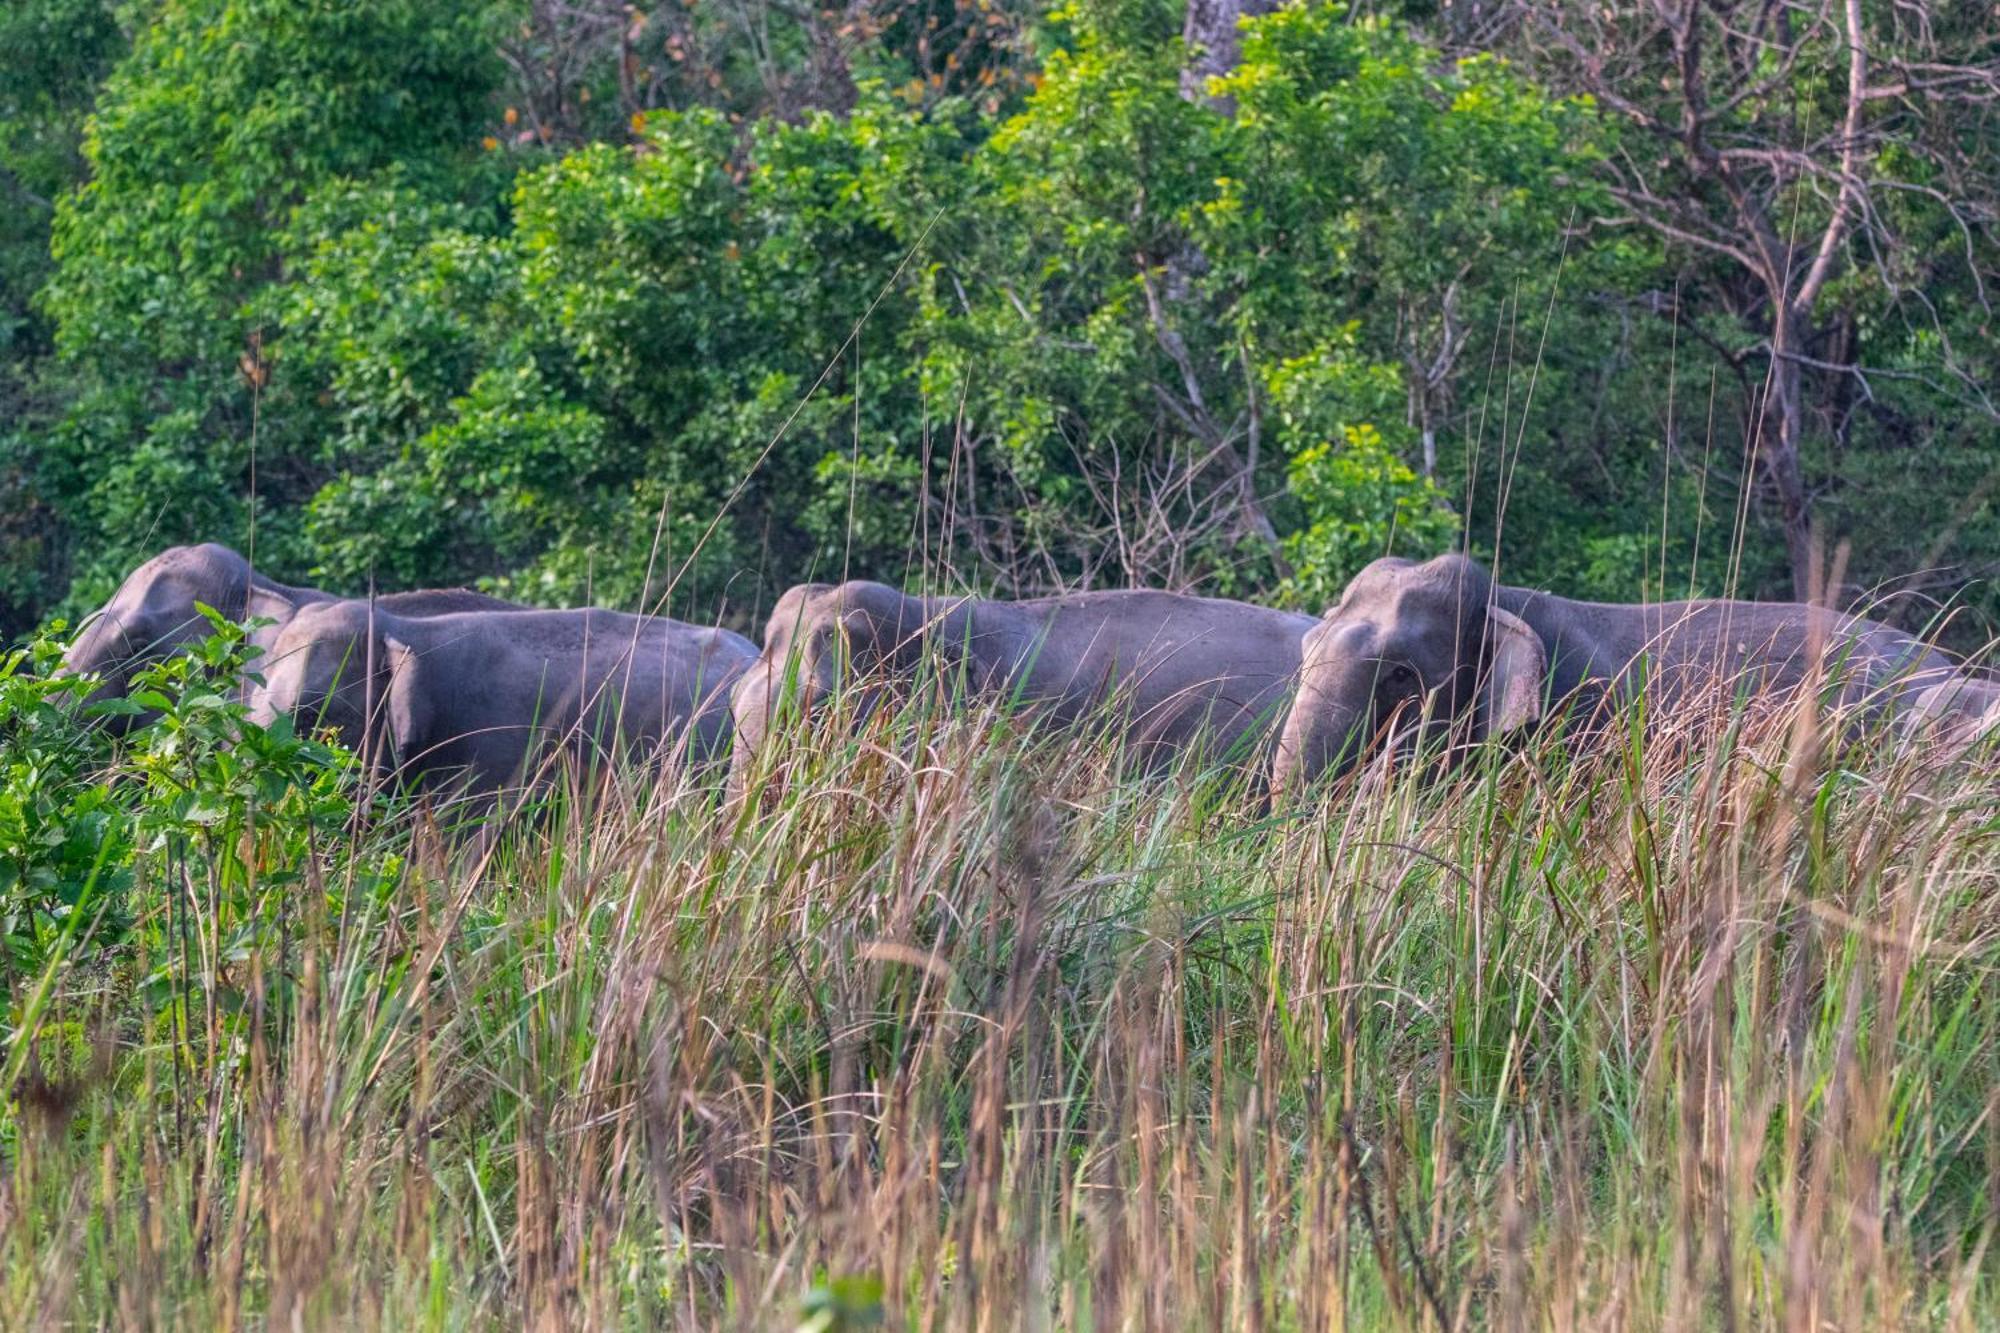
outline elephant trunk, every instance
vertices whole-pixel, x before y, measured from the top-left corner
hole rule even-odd
[[[1305,682],[1281,732],[1273,762],[1271,783],[1273,800],[1297,797],[1328,773],[1339,775],[1356,761],[1366,739],[1363,710],[1327,698]]]
[[[139,664],[139,654],[120,622],[112,617],[100,614],[74,641],[53,674],[58,678],[96,674],[100,683],[80,700],[77,706],[82,709],[109,700],[123,697],[129,692],[131,677]],[[118,713],[100,720],[100,724],[116,734],[124,734],[152,718],[150,713],[140,718]]]

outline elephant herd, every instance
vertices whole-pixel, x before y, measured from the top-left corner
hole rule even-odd
[[[527,784],[551,756],[600,757],[611,752],[708,773],[727,763],[732,786],[741,791],[767,746],[797,739],[785,726],[852,681],[861,711],[927,672],[961,697],[1010,702],[1046,725],[1109,728],[1143,767],[1188,758],[1239,766],[1293,798],[1387,737],[1402,745],[1449,734],[1497,738],[1558,714],[1587,721],[1638,700],[1649,718],[1679,717],[1705,699],[1775,698],[1809,685],[1857,716],[1889,715],[1903,728],[1966,739],[2000,723],[2000,688],[1900,629],[1806,605],[1715,600],[1629,605],[1582,602],[1499,583],[1466,556],[1376,560],[1351,580],[1339,602],[1318,618],[1227,600],[1147,590],[1083,592],[1022,601],[911,596],[874,582],[796,585],[776,602],[760,647],[730,630],[598,609],[535,610],[459,588],[350,599],[265,579],[236,551],[210,544],[169,549],[136,569],[69,647],[64,669],[99,679],[92,700],[125,693],[134,672],[210,632],[198,602],[251,627],[254,678],[243,688],[252,720],[330,728],[377,771],[418,787],[494,793]]]

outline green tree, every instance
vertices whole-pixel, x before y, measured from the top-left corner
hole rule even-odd
[[[1370,425],[1345,427],[1341,445],[1323,444],[1299,450],[1291,459],[1287,486],[1306,513],[1305,525],[1286,538],[1286,549],[1295,572],[1283,591],[1293,605],[1317,613],[1338,600],[1345,583],[1369,561],[1386,554],[1411,554],[1423,558],[1450,547],[1458,535],[1458,522],[1435,485],[1412,470]]]
[[[1760,491],[1754,517],[1783,540],[1783,570],[1752,585],[1805,597],[1834,539],[1856,538],[1861,584],[1957,556],[1945,586],[1992,571],[1993,507],[1979,500],[1944,522],[1906,522],[1935,494],[1936,472],[1923,469],[1921,498],[1905,492],[1917,451],[1950,477],[1949,489],[1990,495],[2000,414],[1992,398],[1991,288],[2000,276],[2000,190],[1989,110],[2000,91],[2000,59],[1989,12],[1865,6],[1857,0],[1787,0],[1784,4],[1575,2],[1504,5],[1508,49],[1551,84],[1593,96],[1627,148],[1597,160],[1607,222],[1650,230],[1671,247],[1694,306],[1660,303],[1693,336],[1705,336],[1741,385],[1733,451]]]
[[[52,593],[62,565],[59,515],[36,465],[34,445],[61,393],[47,373],[53,330],[35,300],[54,268],[48,251],[52,221],[58,202],[84,178],[83,127],[95,90],[124,48],[124,35],[107,0],[16,0],[0,11],[0,125],[0,423],[0,509],[0,639],[9,639],[29,628]]]
[[[1594,142],[1585,108],[1551,100],[1497,61],[1448,62],[1400,30],[1323,6],[1286,10],[1245,24],[1236,70],[1213,85],[1236,109],[1230,117],[1181,96],[1182,46],[1170,37],[1133,43],[1113,25],[1084,26],[1074,49],[1051,57],[1042,89],[977,155],[980,213],[953,229],[929,291],[935,377],[962,387],[973,454],[992,460],[985,496],[1020,497],[1009,512],[970,515],[987,560],[1087,577],[1110,555],[1121,580],[1204,577],[1243,592],[1268,585],[1284,562],[1280,535],[1305,517],[1280,488],[1292,454],[1344,441],[1347,426],[1408,424],[1413,468],[1437,473],[1436,442],[1467,375],[1466,331],[1484,326],[1522,278],[1544,291],[1552,277],[1523,267],[1557,255],[1564,219],[1588,197],[1578,182]]]
[[[336,586],[478,581],[529,600],[755,607],[798,578],[937,572],[1006,593],[1099,582],[1195,585],[1226,593],[1324,599],[1370,554],[1466,541],[1515,579],[1613,599],[1723,584],[1743,507],[1741,572],[1761,592],[1787,567],[1767,483],[1726,440],[1756,405],[1760,343],[1732,313],[1740,292],[1662,235],[1612,226],[1634,130],[1590,98],[1556,96],[1529,75],[1550,65],[1440,49],[1406,24],[1313,4],[1252,17],[1203,62],[1226,11],[1122,0],[1002,15],[969,47],[973,8],[871,7],[837,49],[814,50],[824,16],[789,16],[753,60],[701,15],[574,5],[441,11],[400,2],[351,10],[306,0],[189,0],[129,12],[136,38],[106,84],[78,157],[88,182],[55,196],[52,277],[37,305],[58,349],[0,471],[28,518],[0,533],[0,592],[46,605],[49,572],[74,553],[78,610],[141,555],[172,539],[250,539],[262,565]],[[1900,238],[1889,279],[1848,262],[1821,296],[1874,377],[1828,371],[1824,440],[1804,442],[1817,508],[1873,543],[1868,570],[1931,559],[1924,489],[1893,461],[1920,455],[1947,468],[1963,498],[1950,549],[1960,584],[1997,545],[1980,457],[1991,445],[1969,391],[1984,352],[1948,176],[1881,196],[1869,218]],[[1941,117],[1905,162],[1877,141],[1886,170],[1971,158],[1968,120]],[[1030,28],[1051,47],[1035,92],[1015,104],[1003,83]],[[1907,292],[1936,278],[1933,326],[1896,322]]]
[[[84,141],[90,181],[56,206],[53,248],[56,270],[45,297],[75,394],[40,458],[44,482],[62,496],[84,588],[99,589],[142,554],[172,539],[248,540],[252,428],[260,394],[281,371],[255,313],[260,294],[288,276],[282,241],[292,209],[321,183],[394,169],[434,197],[491,193],[479,163],[478,135],[495,69],[481,9],[395,1],[361,6],[314,0],[178,0],[153,14],[103,88]],[[257,483],[273,520],[266,542],[281,549],[294,536],[300,487],[311,485],[311,416],[259,422]]]
[[[462,207],[429,205],[404,187],[329,186],[299,211],[288,246],[302,257],[295,280],[273,295],[271,331],[289,382],[323,414],[323,480],[307,506],[303,539],[313,564],[336,582],[486,580],[522,597],[652,604],[687,565],[677,596],[725,589],[739,603],[758,599],[757,573],[781,582],[840,565],[871,569],[902,545],[907,523],[854,547],[846,520],[855,442],[866,438],[873,459],[916,450],[918,378],[906,295],[874,303],[895,276],[931,189],[947,175],[956,133],[878,98],[846,117],[762,123],[746,134],[714,111],[654,115],[637,147],[589,146],[521,176],[502,230]],[[873,305],[865,333],[849,336]]]

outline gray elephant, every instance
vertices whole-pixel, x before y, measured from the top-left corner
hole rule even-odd
[[[301,608],[278,636],[250,714],[265,726],[283,714],[305,726],[328,726],[383,773],[398,772],[421,787],[494,792],[520,782],[554,746],[580,757],[600,757],[615,746],[627,755],[703,762],[718,756],[729,739],[728,690],[757,654],[753,644],[730,631],[608,611],[484,611],[408,618],[355,599]]]
[[[1314,619],[1232,601],[1145,590],[1088,592],[1015,602],[907,595],[879,583],[803,584],[785,592],[768,620],[762,657],[739,681],[731,701],[738,735],[733,765],[739,787],[765,736],[784,681],[794,680],[807,705],[835,688],[843,668],[874,691],[909,682],[926,663],[978,695],[1015,697],[1048,721],[1073,724],[1108,715],[1148,764],[1195,749],[1218,758],[1241,753],[1268,734],[1281,714],[1300,662],[1300,644]]]
[[[1653,715],[1665,715],[1716,686],[1764,694],[1799,685],[1824,666],[1846,705],[1898,702],[1953,675],[1951,661],[1909,634],[1872,621],[1798,604],[1708,600],[1637,605],[1589,603],[1494,583],[1486,569],[1464,556],[1446,555],[1422,563],[1400,558],[1379,559],[1361,571],[1307,637],[1300,682],[1272,761],[1273,792],[1300,789],[1325,771],[1346,766],[1395,715],[1412,724],[1402,734],[1409,741],[1468,720],[1476,737],[1497,736],[1526,726],[1562,704],[1575,716],[1630,698],[1643,681]]]
[[[143,563],[127,577],[107,604],[89,617],[64,656],[63,669],[68,674],[97,674],[103,681],[86,702],[124,696],[134,673],[209,635],[209,622],[197,611],[196,602],[207,604],[232,621],[267,619],[273,623],[252,630],[248,641],[268,654],[279,632],[300,608],[335,600],[333,595],[316,589],[283,585],[256,572],[241,554],[220,544],[172,547]],[[383,610],[408,616],[490,609],[517,609],[513,604],[463,588],[385,594],[376,601]],[[122,731],[143,723],[150,714],[111,717],[110,726]]]

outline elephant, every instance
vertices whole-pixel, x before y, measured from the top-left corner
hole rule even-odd
[[[1653,716],[1671,712],[1717,684],[1766,696],[1802,684],[1821,666],[1838,682],[1842,704],[1874,707],[1901,701],[1952,676],[1951,660],[1910,635],[1876,622],[1801,604],[1703,600],[1636,605],[1591,603],[1496,583],[1483,565],[1452,553],[1422,562],[1389,556],[1365,566],[1307,636],[1299,684],[1272,758],[1273,795],[1302,789],[1324,772],[1350,765],[1398,711],[1417,724],[1402,731],[1407,743],[1468,720],[1475,737],[1494,737],[1528,726],[1565,703],[1570,716],[1585,716],[1644,692]]]
[[[843,666],[869,690],[861,707],[873,706],[883,689],[910,682],[928,662],[977,696],[1017,698],[1042,719],[1073,725],[1107,715],[1151,767],[1191,750],[1219,758],[1236,755],[1265,737],[1281,715],[1300,662],[1300,645],[1314,618],[1232,601],[1149,590],[1083,592],[1021,601],[911,596],[877,582],[795,585],[779,599],[768,621],[760,660],[740,678],[731,697],[737,735],[732,782],[739,790],[766,739],[771,717],[789,678],[807,706],[835,689]]]
[[[704,763],[719,756],[729,739],[728,688],[758,654],[750,640],[726,630],[597,609],[476,611],[410,618],[358,599],[305,606],[276,638],[264,685],[252,696],[251,719],[265,726],[286,715],[303,726],[328,726],[382,776],[396,775],[418,789],[495,793],[522,781],[531,765],[557,744],[578,758],[596,758],[614,747],[629,755]]]
[[[209,635],[209,622],[197,611],[196,602],[207,604],[232,621],[267,619],[273,623],[252,629],[247,641],[267,655],[283,627],[301,607],[335,600],[333,595],[317,589],[280,584],[256,572],[245,557],[224,545],[173,546],[143,563],[128,576],[110,600],[90,617],[65,654],[62,670],[67,674],[97,674],[102,682],[85,703],[124,696],[134,673]],[[385,594],[376,600],[379,608],[400,615],[415,616],[486,609],[518,609],[514,604],[463,588]],[[149,713],[108,718],[111,727],[122,732],[143,724]]]

